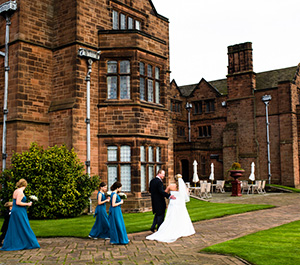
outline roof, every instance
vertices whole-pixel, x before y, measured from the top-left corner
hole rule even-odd
[[[256,75],[256,90],[267,89],[273,88],[277,87],[279,82],[286,81],[293,81],[297,70],[297,66],[292,66],[294,67],[290,67],[281,69],[274,70],[258,73]],[[216,89],[220,94],[225,95],[227,94],[227,79],[222,79],[218,80],[210,81],[208,83]],[[178,87],[183,96],[186,97],[190,96],[191,94],[199,83],[195,84],[191,84],[191,85],[180,86]]]

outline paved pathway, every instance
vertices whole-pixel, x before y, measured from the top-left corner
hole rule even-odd
[[[300,195],[294,193],[257,195],[245,195],[241,197],[231,197],[228,193],[215,195],[211,201],[215,202],[238,203],[271,204],[278,206],[276,208],[241,214],[194,223],[196,234],[187,238],[182,238],[173,243],[168,244],[145,240],[149,232],[138,233],[129,235],[130,243],[124,246],[110,245],[109,241],[73,238],[56,238],[38,239],[42,249],[8,252],[0,251],[0,265],[17,264],[118,264],[169,264],[173,265],[184,264],[202,264],[225,265],[234,265],[245,264],[244,261],[234,257],[198,253],[200,249],[218,243],[243,236],[252,233],[274,227],[300,219]]]

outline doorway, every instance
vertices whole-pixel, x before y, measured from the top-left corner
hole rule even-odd
[[[181,170],[184,182],[190,182],[189,173],[189,161],[185,159],[181,160],[181,168],[182,166]]]

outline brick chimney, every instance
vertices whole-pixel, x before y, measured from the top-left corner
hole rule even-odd
[[[253,71],[253,67],[252,48],[252,44],[251,42],[247,42],[245,43],[238,44],[231,46],[228,47],[228,72],[229,76],[231,74],[249,71]]]

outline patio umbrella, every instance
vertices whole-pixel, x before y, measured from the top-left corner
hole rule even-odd
[[[210,174],[209,178],[213,183],[214,179],[214,165],[215,164],[211,163],[211,174]]]
[[[253,161],[251,164],[251,173],[249,177],[249,179],[253,182],[255,179],[255,174],[254,173],[255,169],[255,165]]]
[[[193,181],[195,184],[196,187],[196,183],[200,180],[199,179],[197,172],[197,166],[198,164],[196,160],[194,160],[193,165]]]

